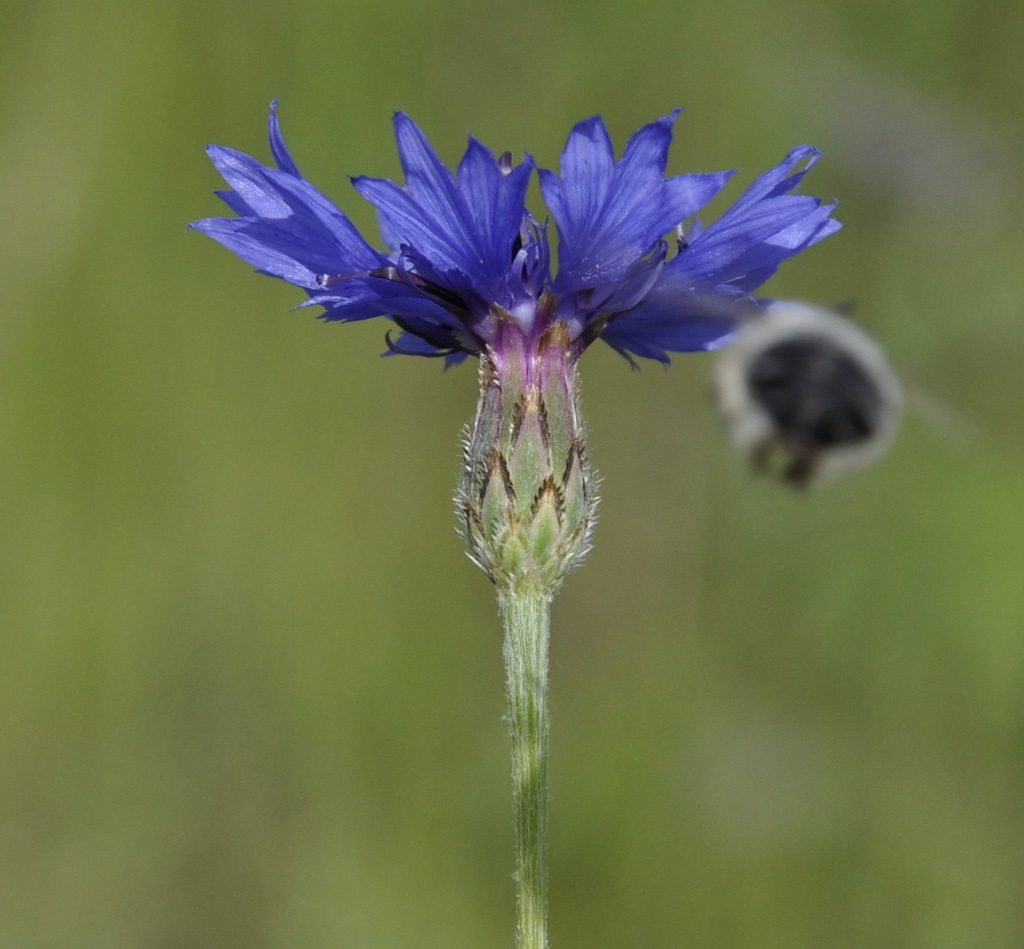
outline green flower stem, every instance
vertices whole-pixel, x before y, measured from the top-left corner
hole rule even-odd
[[[512,768],[516,837],[517,949],[547,949],[547,883],[546,866],[549,730],[547,704],[548,676],[548,653],[551,597],[523,582],[510,591],[499,590],[498,603],[504,634],[504,656],[507,684],[509,725],[512,745]]]
[[[579,401],[575,351],[569,326],[553,318],[557,300],[547,293],[538,302],[537,322],[548,327],[537,339],[527,333],[511,313],[494,304],[491,314],[500,332],[480,358],[480,399],[465,442],[465,466],[456,498],[462,533],[473,559],[495,584],[503,629],[516,831],[517,949],[547,949],[546,869],[548,725],[547,706],[550,603],[566,575],[581,561],[587,550],[597,502],[594,480],[588,464]]]

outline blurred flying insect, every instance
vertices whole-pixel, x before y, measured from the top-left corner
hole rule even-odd
[[[880,346],[863,331],[836,313],[802,304],[778,301],[740,325],[735,341],[721,352],[714,379],[717,404],[728,434],[756,472],[773,474],[798,489],[859,469],[877,459],[891,443],[902,412],[903,391]]]

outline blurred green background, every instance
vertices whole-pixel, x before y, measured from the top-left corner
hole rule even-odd
[[[553,655],[552,945],[557,949],[700,946],[704,949],[1016,949],[1024,940],[1024,290],[1021,157],[1024,152],[1024,6],[975,0],[751,0],[540,3],[181,0],[5,0],[0,35],[0,943],[2,949],[477,949],[512,945],[512,829],[498,629],[489,583],[467,562],[453,528],[459,433],[474,409],[474,369],[409,358],[379,359],[386,324],[326,325],[290,308],[303,297],[183,226],[221,210],[204,143],[230,144],[269,160],[264,121],[273,96],[299,167],[366,228],[374,223],[346,174],[397,175],[390,112],[409,110],[452,164],[472,131],[494,149],[528,150],[551,167],[573,122],[601,111],[620,145],[637,126],[684,104],[671,170],[740,169],[729,197],[801,141],[825,151],[805,190],[840,200],[844,231],[786,266],[765,292],[827,304],[856,300],[856,318],[887,346],[913,397],[898,445],[870,472],[805,498],[750,477],[717,430],[708,398],[711,357],[694,355],[636,373],[604,346],[582,363],[592,456],[605,482],[595,551],[556,603]]]

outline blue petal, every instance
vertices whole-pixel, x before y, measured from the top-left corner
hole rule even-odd
[[[602,339],[621,353],[655,359],[664,363],[670,362],[668,352],[690,352],[711,350],[727,344],[731,339],[737,325],[749,309],[739,303],[733,309],[729,304],[727,295],[713,302],[709,298],[694,294],[676,296],[664,305],[642,305],[611,322],[601,335]]]
[[[614,155],[611,141],[601,118],[596,116],[578,123],[570,133],[561,158],[561,180],[552,171],[540,170],[542,194],[560,230],[569,239],[587,228],[590,222],[598,217],[606,191],[611,184],[614,173]]]
[[[780,165],[759,177],[721,219],[706,229],[697,231],[688,247],[664,265],[641,304],[618,317],[605,328],[601,337],[620,351],[667,361],[667,352],[702,350],[724,345],[745,310],[739,303],[773,274],[782,262],[839,229],[841,225],[830,217],[835,206],[814,198],[786,193],[796,187],[819,154],[806,146],[792,150]],[[804,170],[794,173],[793,168],[806,159]]]
[[[444,346],[437,346],[410,332],[402,331],[395,340],[388,339],[389,349],[383,355],[387,356],[396,355],[407,355],[431,357],[443,357],[446,369],[462,362],[469,357],[470,353],[464,350],[453,350]]]
[[[249,215],[273,218],[283,218],[289,215],[291,208],[267,177],[271,170],[245,153],[224,146],[208,145],[207,153],[219,173],[234,190],[236,205],[231,208],[244,207]]]
[[[224,202],[233,211],[240,216],[254,216],[254,212],[239,193],[228,189],[217,190],[213,193]]]
[[[493,154],[475,139],[471,139],[458,171],[458,188],[472,218],[478,248],[484,252],[483,266],[491,280],[500,277],[508,272],[511,256],[511,248],[518,237],[526,215],[525,196],[533,166],[529,159],[506,173],[499,165]]]
[[[454,318],[436,303],[408,284],[380,277],[361,275],[354,275],[322,282],[303,306],[318,305],[328,309],[323,318],[329,320],[354,321],[380,315],[403,317],[431,324],[454,324]]]
[[[737,201],[733,207],[738,208],[744,205],[791,192],[797,187],[808,170],[816,164],[821,154],[817,149],[811,146],[802,145],[792,149],[778,166],[758,177],[755,181]],[[788,174],[804,159],[808,160],[802,170],[792,175]]]
[[[366,271],[387,263],[387,258],[367,243],[344,214],[308,182],[286,171],[267,167],[244,153],[219,146],[209,146],[208,152],[218,170],[234,190],[220,194],[239,218],[207,218],[190,225],[216,239],[260,270],[308,289],[314,286],[316,274]]]
[[[271,103],[271,110],[268,122],[268,128],[271,150],[279,169],[298,178],[303,178],[283,140],[277,116],[278,99],[274,99]]]
[[[208,218],[191,223],[191,227],[213,238],[260,271],[307,289],[316,288],[318,274],[330,269],[331,258],[330,247],[307,247],[298,250],[294,234],[272,222],[249,218]]]
[[[525,215],[525,194],[532,167],[527,162],[504,174],[493,154],[472,139],[460,166],[457,180],[442,163],[419,128],[403,112],[395,115],[396,134],[407,183],[404,189],[389,180],[364,177],[354,179],[355,188],[377,207],[390,232],[430,261],[438,271],[450,273],[452,283],[460,283],[494,291],[509,271],[513,246]]]
[[[580,123],[573,129],[563,153],[560,178],[547,169],[540,172],[542,192],[559,229],[559,271],[555,290],[565,293],[621,279],[636,260],[650,252],[661,237],[713,197],[729,178],[727,173],[679,176],[665,181],[663,177],[677,111],[640,129],[632,136],[619,162],[615,162],[611,142],[599,116]]]

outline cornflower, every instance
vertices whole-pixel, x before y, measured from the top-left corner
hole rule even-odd
[[[549,222],[533,216],[524,203],[535,162],[528,156],[516,164],[509,152],[497,156],[472,137],[454,174],[444,165],[416,124],[401,111],[393,119],[406,184],[360,175],[351,184],[378,210],[383,250],[367,242],[344,213],[304,178],[282,139],[274,102],[268,130],[275,168],[233,149],[211,145],[207,152],[232,190],[217,192],[236,217],[211,217],[192,224],[259,270],[300,287],[324,320],[348,322],[384,316],[398,332],[386,334],[388,353],[441,357],[447,366],[479,357],[479,402],[465,441],[465,466],[456,497],[460,527],[472,558],[494,582],[503,627],[517,834],[517,947],[546,949],[547,689],[550,604],[562,582],[588,551],[597,498],[580,408],[577,364],[585,349],[600,338],[633,363],[639,357],[669,363],[669,353],[710,350],[728,344],[739,324],[762,305],[753,292],[787,259],[839,229],[831,204],[795,192],[819,153],[808,145],[795,148],[776,166],[758,177],[719,219],[705,229],[693,216],[725,187],[731,172],[664,176],[677,110],[637,130],[618,160],[601,117],[580,121],[569,134],[558,171],[537,168],[541,192],[557,231],[557,263],[551,247]]]

